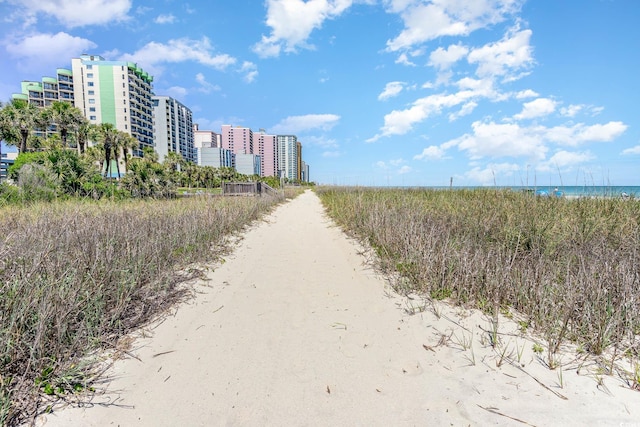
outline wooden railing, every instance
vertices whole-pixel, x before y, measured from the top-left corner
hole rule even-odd
[[[224,182],[222,185],[222,194],[225,196],[241,196],[264,195],[262,194],[271,195],[278,195],[277,191],[265,183],[261,182]]]

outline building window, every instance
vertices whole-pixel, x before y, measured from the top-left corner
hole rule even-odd
[[[89,119],[94,121],[96,120],[96,116],[94,115],[92,115],[88,118],[91,118]]]
[[[89,110],[90,112],[94,112],[96,111],[96,107],[90,107]]]
[[[91,98],[93,99],[89,99],[88,102],[90,104],[95,104],[95,99]]]
[[[90,87],[93,87],[94,86],[94,82],[90,82],[92,81],[88,82],[88,86]]]
[[[87,73],[87,78],[93,78],[94,74],[93,76],[93,73]]]
[[[92,95],[96,94],[94,92],[94,90],[88,90],[88,95]]]
[[[91,66],[90,64],[85,67],[88,69],[92,69],[92,64]]]

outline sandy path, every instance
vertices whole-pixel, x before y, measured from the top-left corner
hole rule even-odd
[[[152,338],[139,338],[134,346],[135,357],[119,361],[112,368],[108,394],[96,396],[90,406],[58,410],[39,421],[45,425],[83,426],[348,425],[410,426],[414,425],[523,425],[513,418],[535,425],[630,425],[640,418],[640,393],[624,389],[611,379],[607,393],[599,389],[594,378],[567,371],[560,389],[557,373],[544,368],[527,350],[532,345],[524,340],[522,362],[530,376],[506,363],[497,368],[495,350],[482,343],[482,330],[472,328],[488,324],[479,314],[466,315],[444,307],[442,314],[468,328],[474,351],[459,344],[466,333],[453,322],[426,312],[411,316],[404,310],[408,301],[390,294],[385,282],[366,265],[356,246],[324,216],[319,199],[310,191],[294,200],[278,208],[266,221],[248,231],[233,255],[209,274],[210,281],[197,287],[199,295],[154,329]],[[456,334],[446,345],[437,346],[441,335]]]

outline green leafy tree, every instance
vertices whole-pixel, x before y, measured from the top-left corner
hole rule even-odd
[[[81,126],[89,123],[80,110],[67,102],[61,101],[54,101],[50,106],[45,109],[46,113],[45,114],[51,124],[55,125],[64,147],[68,147],[68,136],[78,131]]]
[[[41,114],[39,109],[35,106],[22,99],[14,99],[0,110],[0,121],[6,126],[13,130],[4,135],[7,143],[19,146],[19,152],[27,152],[27,143],[32,132],[36,129],[42,126]]]
[[[19,154],[12,165],[8,168],[8,176],[9,178],[17,181],[19,177],[20,171],[22,167],[27,164],[34,164],[44,165],[46,155],[42,152],[25,152]]]

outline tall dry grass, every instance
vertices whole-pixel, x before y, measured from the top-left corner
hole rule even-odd
[[[545,335],[551,355],[556,352],[564,339],[574,340],[589,352],[599,354],[610,346],[616,346],[620,352],[637,358],[640,352],[640,201],[603,198],[569,200],[539,197],[503,190],[486,189],[470,190],[398,190],[324,187],[317,190],[329,214],[342,226],[376,249],[383,270],[399,273],[402,278],[398,283],[402,291],[421,290],[438,299],[449,298],[458,303],[475,306],[492,313],[510,306],[525,315],[529,325]]]
[[[176,285],[190,277],[188,265],[215,260],[224,250],[225,238],[257,219],[283,198],[194,198],[168,201],[82,202],[77,201],[54,204],[38,204],[27,207],[5,207],[0,209],[0,228],[4,233],[0,246],[0,424],[16,424],[39,411],[39,393],[63,394],[90,387],[90,367],[78,368],[83,356],[98,349],[113,345],[124,334],[142,325],[185,294],[184,288]]]

